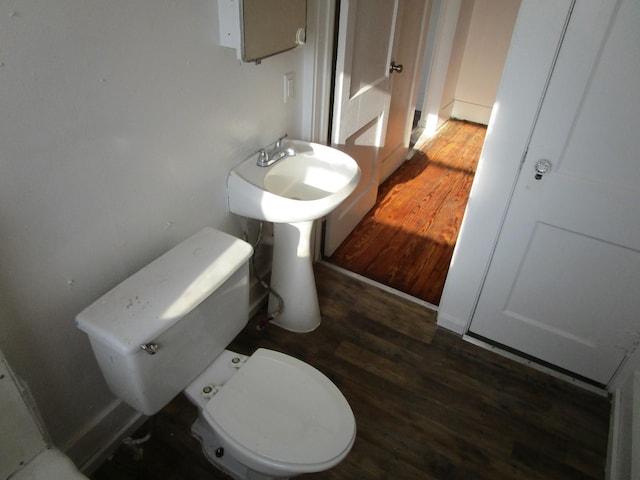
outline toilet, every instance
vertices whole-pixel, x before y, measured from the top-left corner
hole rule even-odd
[[[106,381],[114,394],[145,415],[154,415],[182,390],[198,408],[199,415],[192,427],[192,434],[200,440],[205,456],[216,466],[237,479],[265,480],[289,478],[300,474],[326,470],[338,464],[349,452],[355,439],[356,427],[352,410],[339,389],[324,375],[312,366],[283,353],[261,348],[248,357],[225,349],[247,323],[249,315],[249,262],[253,249],[248,243],[212,228],[205,228],[137,272],[77,315],[75,324],[87,334]]]
[[[0,430],[0,479],[15,480],[72,480],[87,479],[78,470],[71,460],[60,451],[52,447],[48,441],[46,432],[36,412],[35,405],[26,388],[13,373],[1,351],[0,354]]]

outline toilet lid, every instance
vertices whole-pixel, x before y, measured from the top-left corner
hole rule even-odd
[[[271,350],[259,349],[249,359],[206,405],[204,412],[205,419],[220,433],[251,457],[260,457],[269,463],[289,465],[330,467],[340,461],[349,451],[355,438],[355,420],[349,404],[335,385],[323,374],[311,366],[292,357]]]

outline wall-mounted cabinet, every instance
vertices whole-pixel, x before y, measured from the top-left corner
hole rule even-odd
[[[304,44],[306,35],[306,0],[218,0],[220,45],[236,49],[238,58],[246,62],[254,62],[258,63],[264,58],[284,52]]]

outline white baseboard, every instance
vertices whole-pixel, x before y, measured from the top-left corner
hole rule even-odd
[[[503,349],[497,346],[470,335],[464,333],[463,340],[495,353],[499,355],[521,364],[526,365],[534,369],[578,387],[601,396],[607,396],[608,392],[604,389],[593,385],[582,380],[548,367],[535,361]]]
[[[606,471],[606,480],[640,480],[640,370],[627,376],[613,394]]]
[[[621,480],[620,463],[620,457],[621,419],[621,393],[619,388],[612,395],[607,454],[606,465],[606,480]]]
[[[356,273],[330,263],[324,260],[320,260],[319,263],[326,267],[340,272],[345,275],[377,288],[384,291],[392,294],[421,306],[432,310],[436,312],[438,311],[438,306],[425,301],[393,288],[385,285]]]
[[[609,447],[607,453],[606,480],[640,480],[640,369],[626,377],[625,381],[620,383],[613,394],[613,399],[611,405],[611,420],[609,428]]]
[[[484,125],[488,125],[492,110],[492,106],[487,106],[470,103],[459,100],[455,100],[451,114],[452,117],[463,120],[466,120]]]
[[[457,318],[451,317],[438,311],[437,320],[437,326],[443,328],[459,335],[463,335],[465,331],[466,327],[466,322],[463,322]]]
[[[640,371],[634,372],[633,389],[632,439],[631,445],[632,457],[631,474],[632,480],[640,480]]]
[[[87,426],[65,445],[59,446],[71,459],[84,474],[91,474],[105,461],[110,457],[120,444],[122,439],[135,431],[148,418],[135,410],[117,398],[109,405]]]

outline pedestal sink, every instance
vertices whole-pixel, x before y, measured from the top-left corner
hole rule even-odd
[[[268,167],[257,166],[257,154],[233,168],[229,175],[227,184],[230,210],[234,213],[246,217],[274,223],[274,244],[271,286],[283,298],[284,306],[281,312],[272,322],[290,331],[305,332],[314,330],[320,323],[320,314],[310,252],[310,245],[313,222],[331,212],[353,192],[360,180],[360,170],[354,159],[339,150],[317,144],[293,140],[283,142],[289,154]],[[274,298],[270,295],[268,312],[273,312],[276,307]]]

